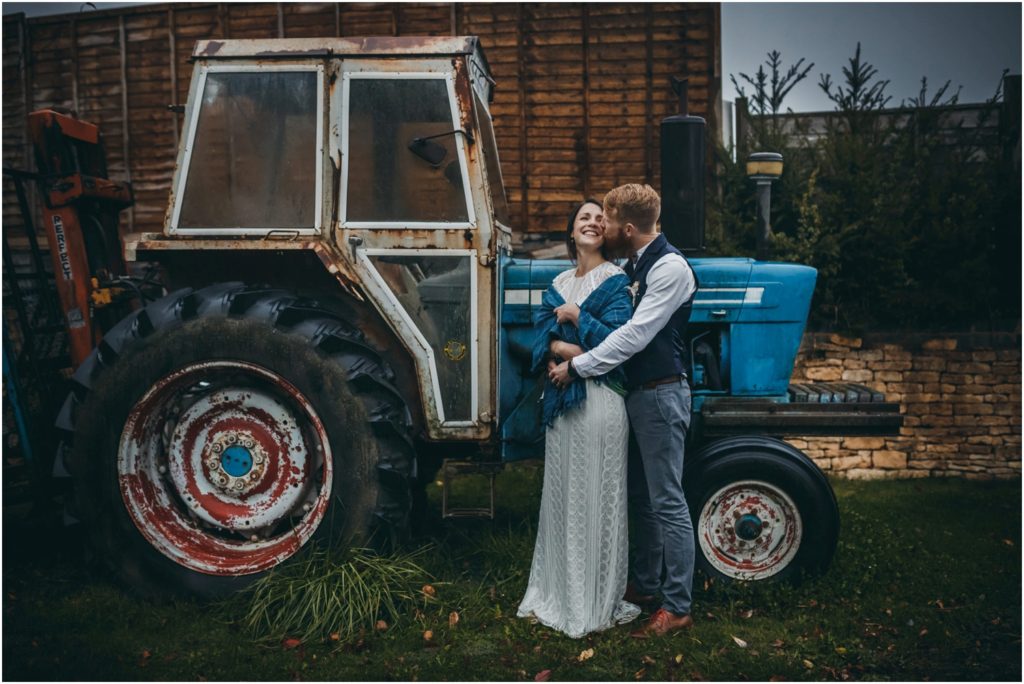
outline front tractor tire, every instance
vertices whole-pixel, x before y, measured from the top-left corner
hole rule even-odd
[[[403,540],[406,534],[410,507],[409,484],[414,468],[408,408],[391,384],[392,372],[358,330],[318,303],[283,291],[228,284],[176,292],[139,310],[113,328],[75,375],[76,390],[68,400],[75,436],[70,468],[76,484],[76,507],[87,528],[95,557],[135,590],[148,595],[188,595],[212,598],[240,589],[312,543],[340,540],[352,544]]]
[[[803,453],[785,442],[767,437],[754,436],[730,438],[711,443],[698,452],[684,475],[684,484],[693,524],[698,567],[709,577],[729,581],[786,581],[823,573],[830,563],[836,547],[839,531],[839,512],[833,491],[820,469]]]

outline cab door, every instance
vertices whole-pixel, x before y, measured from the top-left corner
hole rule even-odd
[[[340,155],[336,241],[358,274],[363,288],[415,360],[429,437],[436,439],[479,439],[489,436],[494,409],[494,290],[492,224],[472,108],[470,93],[464,69],[456,68],[460,58],[401,60],[350,59],[341,63],[332,125]]]

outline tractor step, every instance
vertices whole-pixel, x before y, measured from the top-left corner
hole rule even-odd
[[[445,459],[441,467],[442,481],[442,515],[443,519],[466,518],[485,518],[493,520],[495,512],[495,482],[496,476],[502,469],[504,464],[500,462],[488,462]],[[468,475],[486,475],[489,480],[489,507],[453,507],[449,505],[449,497],[453,481],[457,477]]]

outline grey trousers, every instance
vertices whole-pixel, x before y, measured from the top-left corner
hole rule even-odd
[[[691,416],[691,395],[687,383],[683,381],[630,392],[625,400],[631,429],[628,468],[628,495],[634,518],[632,575],[635,587],[642,593],[651,594],[662,593],[664,608],[675,614],[690,614],[695,553],[693,529],[682,486],[685,439]]]

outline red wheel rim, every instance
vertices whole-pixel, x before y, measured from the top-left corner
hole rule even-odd
[[[151,545],[174,562],[201,573],[226,576],[243,575],[268,570],[291,556],[311,537],[324,518],[329,501],[333,474],[329,441],[324,427],[311,404],[295,386],[267,368],[239,361],[211,361],[186,366],[159,380],[132,409],[122,433],[118,455],[119,486],[129,517]]]

